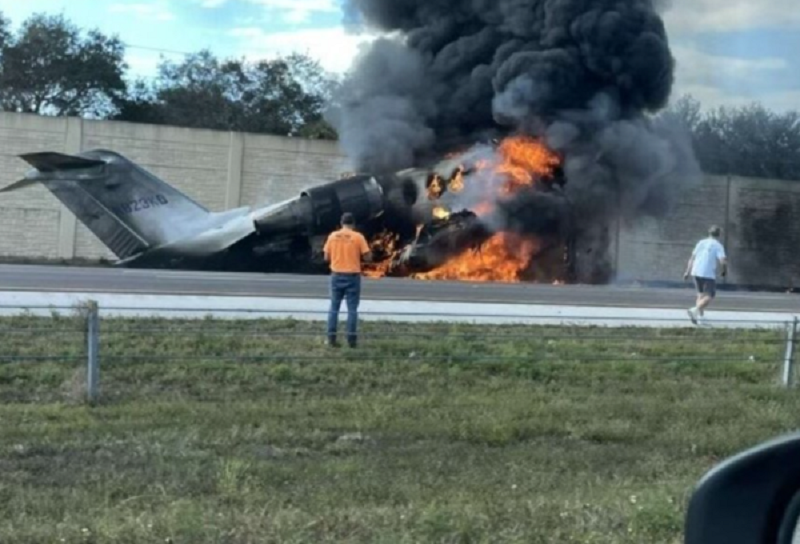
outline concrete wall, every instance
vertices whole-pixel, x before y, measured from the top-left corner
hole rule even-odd
[[[120,152],[211,209],[220,210],[243,206],[258,206],[292,197],[305,187],[335,178],[352,168],[335,143],[256,135],[112,122],[46,118],[30,115],[0,113],[0,187],[21,178],[28,168],[17,154],[48,150],[70,153],[101,147]],[[685,192],[672,215],[661,221],[643,221],[613,229],[611,242],[618,279],[624,281],[680,281],[690,250],[712,222],[725,228],[725,242],[732,264],[729,282],[739,284],[800,286],[800,182],[707,176],[699,188]],[[0,195],[0,257],[113,259],[113,255],[44,188],[36,187]]]
[[[741,285],[794,288],[800,286],[800,188],[800,182],[744,178],[732,176],[706,176],[701,187],[684,192],[671,216],[661,220],[645,220],[629,225],[620,225],[617,245],[618,249],[616,267],[618,279],[624,281],[680,281],[693,247],[699,239],[705,237],[710,224],[717,224],[724,229],[724,242],[730,262],[730,274],[722,283]]]
[[[74,235],[75,221],[49,192],[42,187],[32,187],[28,189],[0,195],[0,255],[23,257],[55,257],[69,254],[74,244],[74,236],[68,236],[71,228]],[[73,143],[76,130],[76,122],[66,119],[49,119],[31,116],[0,114],[0,184],[5,185],[23,177],[29,166],[15,156],[22,153],[51,150],[66,151],[69,144]]]
[[[304,188],[334,178],[351,169],[336,143],[278,137],[127,123],[41,117],[0,112],[0,186],[5,186],[22,177],[30,167],[17,155],[39,151],[74,153],[96,148],[107,148],[121,153],[212,210],[218,211],[241,206],[256,206],[276,202],[296,195]],[[0,257],[60,259],[113,259],[114,255],[43,187],[34,187],[0,195]]]

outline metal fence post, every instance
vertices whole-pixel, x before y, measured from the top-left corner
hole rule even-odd
[[[90,403],[94,403],[98,399],[99,379],[99,313],[97,301],[89,301],[88,305],[87,318],[87,398]]]
[[[783,377],[783,385],[786,387],[792,387],[793,368],[796,338],[798,330],[798,323],[799,319],[796,315],[791,323],[789,323],[787,329],[787,339],[785,356],[784,360]]]

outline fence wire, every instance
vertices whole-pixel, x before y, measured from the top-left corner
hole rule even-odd
[[[645,318],[649,326],[630,326],[638,319],[595,319],[581,317],[582,324],[571,323],[570,316],[515,316],[520,319],[536,319],[539,323],[483,324],[448,322],[447,318],[480,319],[484,314],[443,314],[440,321],[422,323],[375,320],[361,320],[356,350],[346,345],[345,312],[341,314],[338,337],[342,347],[333,349],[326,344],[325,312],[303,312],[305,319],[277,316],[275,312],[246,311],[247,319],[231,317],[242,313],[232,309],[211,317],[205,308],[176,317],[163,312],[160,316],[119,316],[119,312],[144,310],[115,308],[115,316],[104,316],[100,309],[96,356],[91,353],[87,323],[91,314],[85,307],[0,317],[0,371],[6,374],[4,382],[22,386],[0,394],[0,398],[25,398],[25,383],[36,384],[34,398],[44,389],[46,380],[35,378],[36,369],[55,384],[56,376],[68,371],[72,382],[99,380],[98,370],[113,381],[115,373],[128,376],[123,381],[147,390],[146,375],[157,381],[177,369],[222,372],[226,364],[277,369],[289,376],[288,367],[307,373],[319,368],[346,368],[369,375],[377,368],[429,365],[440,372],[473,371],[497,374],[509,373],[528,379],[571,370],[574,365],[644,365],[637,373],[654,367],[676,373],[722,366],[747,381],[773,382],[778,376],[788,381],[787,366],[787,332],[793,324],[783,321],[760,321],[747,328],[745,320],[729,320],[736,328],[675,326],[675,319]],[[26,365],[36,367],[28,372],[18,368]],[[557,317],[560,325],[546,322]],[[94,358],[97,368],[86,364]],[[661,321],[673,326],[659,327]]]

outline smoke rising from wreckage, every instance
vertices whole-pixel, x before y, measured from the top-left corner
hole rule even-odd
[[[326,273],[321,251],[325,236],[337,227],[342,211],[351,211],[370,241],[378,260],[366,272],[372,276],[405,276],[428,279],[606,283],[612,279],[608,242],[612,223],[667,214],[674,198],[700,177],[689,139],[664,117],[652,117],[667,103],[672,89],[674,64],[664,26],[652,0],[347,0],[348,24],[394,34],[374,41],[356,60],[327,114],[339,133],[341,146],[362,173],[310,188],[294,199],[265,208],[211,213],[117,153],[98,150],[72,157],[54,154],[23,155],[36,170],[9,190],[40,181],[60,199],[128,266]]]
[[[700,173],[688,135],[663,116],[652,116],[666,105],[672,92],[675,65],[662,19],[653,0],[348,0],[345,4],[349,26],[387,32],[359,55],[327,116],[339,133],[342,147],[361,170],[388,171],[424,164],[453,150],[468,148],[476,142],[522,135],[538,138],[562,159],[564,198],[532,198],[528,191],[506,203],[507,214],[529,242],[540,246],[536,225],[528,224],[532,215],[544,213],[569,225],[575,280],[599,284],[612,280],[607,231],[617,219],[628,222],[649,216],[664,217],[677,195],[699,181]]]

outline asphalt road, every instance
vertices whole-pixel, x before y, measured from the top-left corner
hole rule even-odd
[[[327,278],[323,276],[305,276],[135,270],[131,269],[14,265],[0,265],[0,291],[75,292],[210,296],[321,298],[327,297]],[[362,299],[434,302],[503,303],[645,308],[685,308],[693,304],[694,296],[687,283],[687,289],[621,287],[607,286],[564,286],[451,282],[432,282],[388,278],[376,280],[364,279]],[[800,312],[800,294],[720,292],[714,306],[718,310],[741,311],[771,311]]]

